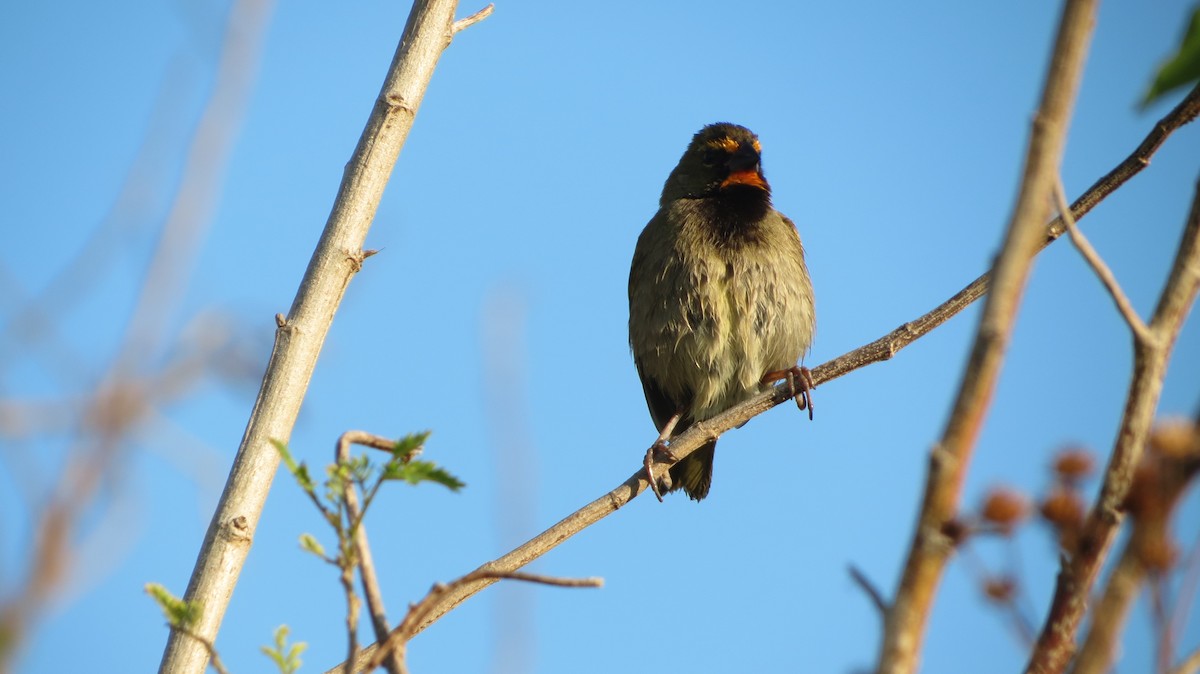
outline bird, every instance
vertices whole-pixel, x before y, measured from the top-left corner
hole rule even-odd
[[[645,466],[651,488],[661,502],[665,493],[682,489],[693,501],[703,500],[710,492],[716,442],[715,438],[677,462],[669,449],[670,438],[785,379],[799,408],[812,414],[812,374],[798,363],[809,350],[815,333],[814,295],[801,239],[794,222],[772,207],[770,187],[762,171],[760,139],[745,126],[715,122],[697,132],[663,186],[658,210],[638,236],[629,276],[629,343],[648,407],[660,436],[646,453]],[[672,464],[667,472],[655,476],[656,458]]]

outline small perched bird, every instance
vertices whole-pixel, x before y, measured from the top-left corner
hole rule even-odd
[[[658,210],[638,238],[629,277],[629,341],[651,415],[661,435],[645,456],[649,479],[656,496],[682,488],[696,502],[709,493],[716,440],[711,441],[671,466],[668,473],[657,477],[651,470],[655,453],[674,461],[667,445],[671,437],[764,389],[769,383],[787,379],[800,409],[811,408],[811,376],[797,362],[811,346],[815,327],[814,298],[800,238],[793,222],[772,207],[770,189],[761,169],[759,140],[748,128],[719,122],[698,131],[664,186]]]

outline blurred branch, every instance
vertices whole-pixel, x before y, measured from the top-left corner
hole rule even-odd
[[[1090,592],[1121,521],[1121,513],[1134,481],[1135,469],[1140,461],[1159,398],[1170,355],[1179,332],[1200,288],[1200,188],[1198,184],[1174,263],[1148,327],[1154,338],[1148,341],[1135,340],[1133,373],[1122,418],[1100,492],[1083,528],[1077,547],[1064,557],[1049,612],[1027,668],[1028,674],[1056,674],[1063,671],[1074,653],[1076,633],[1086,609]]]
[[[1120,313],[1137,339],[1144,341],[1152,339],[1151,333],[1120,286],[1113,273],[1077,226],[1067,204],[1065,190],[1060,176],[1056,176],[1054,188],[1055,205],[1062,214],[1070,239],[1109,293]]]
[[[78,248],[76,253],[61,265],[60,269],[44,287],[24,299],[0,332],[0,369],[4,368],[16,353],[28,358],[30,347],[49,352],[44,359],[47,364],[55,366],[64,377],[76,378],[86,370],[75,355],[64,353],[65,347],[54,333],[59,317],[89,295],[88,291],[103,274],[121,260],[121,251],[128,248],[130,236],[156,223],[158,205],[152,196],[167,193],[174,172],[168,163],[175,155],[166,149],[174,145],[173,139],[184,134],[187,114],[179,107],[189,97],[184,94],[197,78],[184,57],[176,56],[169,63],[163,75],[145,134],[110,209]],[[1,278],[5,299],[11,301],[21,289],[6,275]]]
[[[811,369],[814,384],[820,385],[873,363],[888,360],[905,347],[949,320],[987,292],[993,275],[989,271],[933,310],[878,339]],[[526,565],[584,529],[616,511],[649,487],[644,467],[616,487],[508,553],[479,567],[479,571],[513,571]],[[1150,159],[1174,131],[1194,120],[1200,112],[1200,86],[1196,86],[1169,114],[1158,121],[1134,152],[1089,188],[1070,208],[1076,220],[1080,220],[1105,198],[1150,164]],[[706,442],[772,408],[794,399],[784,383],[741,403],[706,421],[694,425],[671,441],[671,453],[681,460]],[[414,634],[419,632],[476,593],[495,582],[493,578],[481,576],[470,582],[464,582],[439,596]],[[1061,218],[1056,218],[1044,229],[1041,247],[1049,245],[1066,231]],[[355,660],[355,671],[361,671],[378,647],[375,643],[361,650]],[[340,663],[329,674],[341,669]]]
[[[245,105],[262,30],[253,30],[266,22],[248,22],[234,8],[234,18],[240,19],[236,30],[227,30],[220,68],[202,118],[191,141],[186,165],[173,206],[174,215],[163,224],[161,238],[142,279],[138,304],[118,353],[99,382],[76,401],[66,401],[57,423],[74,435],[55,483],[35,510],[35,541],[30,547],[29,576],[20,584],[14,597],[0,606],[0,671],[5,670],[30,624],[71,567],[77,543],[75,537],[85,515],[93,516],[101,485],[112,478],[125,441],[143,421],[156,402],[178,396],[199,379],[211,354],[199,348],[159,368],[153,357],[168,344],[165,332],[170,307],[177,304],[211,210],[201,205],[213,203],[236,127],[235,120]],[[154,144],[162,141],[162,106],[173,102],[176,81],[167,78],[154,120],[113,209],[64,271],[18,313],[4,336],[35,343],[50,342],[58,315],[44,311],[47,299],[68,295],[70,303],[85,295],[95,281],[90,275],[110,263],[119,230],[136,215],[145,215],[144,195],[159,177],[152,167],[160,162]],[[77,367],[73,377],[90,379],[84,367]],[[179,74],[174,63],[167,74]]]
[[[1110,671],[1118,648],[1120,635],[1130,608],[1145,581],[1146,569],[1142,564],[1136,548],[1130,542],[1127,543],[1109,577],[1102,594],[1093,611],[1089,631],[1071,668],[1071,674],[1105,674]]]
[[[504,550],[523,542],[538,526],[536,495],[540,478],[529,404],[529,368],[525,330],[528,316],[527,297],[517,284],[508,282],[491,289],[485,300],[481,319],[482,388],[495,486],[490,511],[497,549]],[[531,597],[535,589],[523,584],[508,583],[499,588],[492,599],[492,650],[489,670],[495,674],[535,670],[534,646],[537,634],[536,603]]]
[[[932,450],[922,505],[898,589],[887,616],[877,673],[906,674],[916,671],[920,646],[938,584],[956,542],[944,530],[957,514],[961,489],[976,440],[993,393],[1026,282],[1039,246],[1038,237],[1047,218],[1074,102],[1082,74],[1098,2],[1094,0],[1066,0],[1038,109],[1033,121],[1020,190],[1001,252],[993,271],[994,285],[984,306],[971,354],[950,416],[942,436]]]
[[[257,398],[225,488],[206,535],[184,599],[202,604],[204,609],[194,628],[203,638],[214,639],[243,566],[280,458],[272,440],[287,443],[326,335],[347,286],[367,255],[361,249],[391,172],[409,132],[441,53],[451,43],[456,0],[418,0],[413,6],[374,108],[352,157],[346,167],[336,200],[286,320],[277,316],[276,342]],[[208,654],[193,641],[172,632],[160,664],[160,673],[202,674]]]
[[[1169,420],[1159,422],[1149,436],[1149,451],[1144,453],[1123,504],[1133,521],[1132,531],[1099,599],[1091,613],[1089,632],[1072,664],[1070,674],[1104,674],[1110,671],[1117,655],[1120,634],[1130,607],[1148,576],[1161,580],[1175,561],[1175,550],[1168,531],[1170,519],[1182,495],[1200,471],[1200,425],[1191,421]],[[1155,612],[1158,616],[1160,672],[1169,671],[1173,625],[1167,620],[1165,605],[1155,600]],[[1187,602],[1186,591],[1180,591],[1180,601]]]

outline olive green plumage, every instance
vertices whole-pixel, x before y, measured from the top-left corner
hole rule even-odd
[[[709,125],[696,134],[664,186],[659,208],[638,239],[629,279],[629,340],[652,418],[660,432],[674,415],[681,414],[672,437],[764,389],[760,381],[765,373],[792,368],[811,345],[815,324],[812,288],[799,235],[793,223],[770,205],[770,188],[761,172],[759,140],[745,127],[725,123]],[[708,443],[671,468],[669,490],[682,489],[695,501],[709,494],[715,441]]]

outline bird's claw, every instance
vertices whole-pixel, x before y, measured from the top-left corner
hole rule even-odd
[[[679,460],[670,452],[665,441],[659,438],[647,451],[644,460],[644,466],[651,489],[659,501],[663,503],[663,494],[671,489],[672,484],[669,470],[656,477],[654,468],[655,464],[666,463],[673,464]]]
[[[801,366],[794,366],[788,369],[769,372],[762,378],[762,383],[771,383],[784,379],[788,385],[790,395],[796,402],[798,409],[808,411],[809,420],[813,420],[813,404],[811,392],[815,387],[811,373],[808,368]]]

